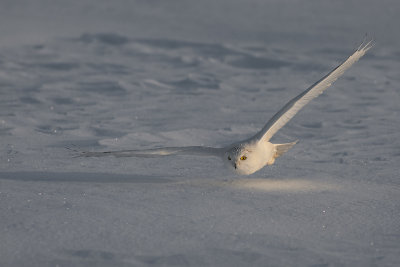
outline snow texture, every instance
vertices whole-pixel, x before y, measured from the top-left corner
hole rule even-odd
[[[400,74],[400,37],[398,33],[400,2],[387,0],[293,1],[286,0],[156,1],[53,1],[47,0],[25,1],[3,0],[0,5],[0,205],[0,266],[400,266]],[[362,41],[367,31],[377,44],[339,80],[321,96],[306,107],[270,141],[284,143],[300,139],[299,143],[270,166],[248,177],[239,176],[224,168],[223,163],[211,157],[175,156],[155,159],[143,158],[74,158],[68,147],[91,151],[199,145],[222,146],[253,135],[289,100],[319,79],[352,53]]]

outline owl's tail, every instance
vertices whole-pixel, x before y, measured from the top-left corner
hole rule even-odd
[[[271,165],[274,163],[275,159],[281,156],[291,148],[299,141],[297,140],[295,141],[290,143],[280,144],[274,144],[275,152],[274,156],[273,156],[267,164],[270,165]]]

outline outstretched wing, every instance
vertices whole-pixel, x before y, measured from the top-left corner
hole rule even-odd
[[[269,141],[273,135],[295,116],[299,111],[302,108],[312,100],[321,94],[334,82],[348,69],[364,55],[372,46],[372,41],[361,44],[359,48],[348,58],[341,64],[325,76],[303,92],[291,100],[269,120],[267,124],[263,128],[263,129],[254,136],[257,140],[262,140]]]
[[[189,146],[187,147],[171,147],[159,148],[143,150],[129,150],[111,151],[95,152],[81,151],[83,152],[76,151],[74,152],[78,152],[78,157],[103,157],[107,156],[124,157],[157,157],[173,155],[189,155],[212,156],[220,156],[223,150],[224,149],[218,148],[198,146]]]

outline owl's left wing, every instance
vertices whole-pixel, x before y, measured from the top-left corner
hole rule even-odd
[[[372,41],[364,43],[349,57],[341,64],[325,76],[310,87],[294,98],[290,101],[270,119],[260,132],[256,134],[253,138],[257,140],[262,140],[269,141],[273,135],[295,116],[301,109],[313,99],[320,95],[325,90],[342,75],[348,69],[364,55],[372,46]]]
[[[188,155],[211,156],[220,156],[223,152],[223,148],[218,148],[199,146],[189,146],[187,147],[170,147],[160,148],[141,150],[131,150],[109,151],[94,152],[84,151],[74,151],[78,153],[77,157],[103,157],[107,156],[122,157],[159,157],[173,155]]]

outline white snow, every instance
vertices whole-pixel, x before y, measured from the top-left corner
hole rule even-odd
[[[346,266],[400,266],[400,261],[400,118],[400,50],[398,1],[260,1],[210,1],[56,1],[41,0],[37,1],[3,1],[0,5],[0,198],[0,266]],[[270,166],[248,177],[235,175],[214,158],[173,156],[158,159],[136,158],[76,158],[64,147],[71,146],[90,151],[196,145],[222,146],[255,134],[282,105],[320,78],[352,53],[363,39],[365,32],[376,38],[376,45],[325,93],[306,107],[274,137],[273,142],[280,143],[301,140],[296,146]]]

